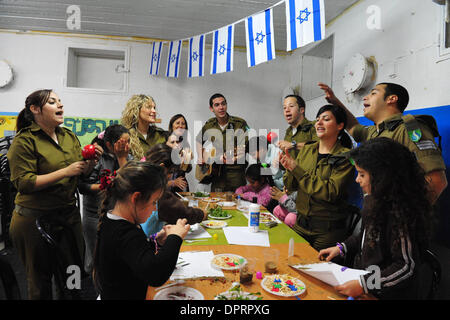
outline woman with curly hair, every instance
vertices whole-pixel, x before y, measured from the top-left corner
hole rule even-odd
[[[151,147],[159,143],[165,143],[167,135],[165,131],[155,125],[156,119],[156,103],[152,97],[144,94],[137,95],[133,95],[127,102],[126,107],[122,113],[121,124],[130,130],[130,150],[135,160],[141,159]]]
[[[355,255],[354,262],[354,268],[365,269],[371,266],[378,266],[380,271],[379,284],[374,286],[369,280],[372,274],[362,275],[359,280],[350,281],[336,288],[340,293],[354,297],[369,293],[381,299],[413,299],[418,297],[418,270],[421,260],[421,254],[428,248],[431,207],[424,173],[414,156],[406,147],[388,138],[377,138],[367,142],[360,147],[351,151],[350,155],[354,161],[358,174],[356,181],[360,184],[365,196],[362,214],[362,226],[360,232],[334,247],[328,248],[320,251],[319,257],[326,257],[327,262],[337,256]]]

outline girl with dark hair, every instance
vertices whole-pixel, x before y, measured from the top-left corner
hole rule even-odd
[[[179,169],[175,171],[169,181],[172,185],[170,189],[174,192],[189,192],[189,186],[185,174],[191,172],[193,166],[190,163],[193,157],[191,148],[188,139],[188,124],[186,118],[181,114],[176,114],[170,119],[166,144],[170,146],[171,148],[179,150],[181,158],[183,161],[180,165]]]
[[[262,164],[251,164],[246,170],[245,176],[249,184],[240,187],[236,189],[235,194],[241,196],[242,199],[250,201],[255,197],[257,198],[257,203],[265,207],[270,203],[271,197],[270,193],[272,180],[270,175],[262,175],[261,172],[264,168]]]
[[[332,105],[325,105],[317,112],[315,127],[319,142],[308,142],[300,151],[296,159],[292,158],[286,150],[280,157],[280,162],[287,171],[286,178],[293,177],[297,183],[297,190],[289,190],[290,192],[297,191],[296,205],[297,213],[297,219],[293,229],[312,245],[317,250],[326,248],[338,241],[342,241],[347,232],[347,222],[349,211],[346,192],[352,180],[354,169],[345,155],[352,146],[351,141],[344,130],[346,123],[346,116],[342,108]]]
[[[161,197],[159,201],[157,210],[148,220],[143,227],[147,235],[150,235],[158,231],[164,223],[174,224],[179,218],[186,218],[189,224],[193,225],[202,221],[206,218],[207,214],[200,209],[186,206],[181,200],[181,199],[168,189],[166,189]],[[163,167],[167,178],[171,177],[172,173],[177,170],[178,166],[174,164],[172,157],[177,156],[171,148],[164,144],[156,144],[146,155],[146,161],[159,166]]]
[[[18,191],[15,201],[15,207],[10,227],[10,233],[12,241],[18,252],[27,272],[28,299],[52,299],[52,275],[56,262],[53,254],[36,227],[36,219],[40,218],[54,229],[61,223],[68,225],[75,237],[80,256],[84,257],[84,242],[82,232],[80,212],[76,204],[76,199],[75,195],[79,176],[89,174],[95,164],[95,160],[83,161],[80,143],[76,135],[69,130],[60,126],[64,121],[64,108],[58,96],[51,90],[38,90],[29,95],[26,99],[24,108],[20,113],[17,120],[17,133],[7,155],[11,172],[11,181]],[[67,256],[68,261],[77,261],[70,254],[66,244],[62,240],[60,244]],[[96,159],[101,155],[100,149],[96,147]],[[66,233],[62,233],[60,238],[64,238]]]
[[[100,159],[88,177],[83,179],[79,185],[79,190],[83,195],[83,231],[86,244],[85,269],[86,273],[91,273],[92,269],[93,251],[94,253],[96,232],[98,221],[98,212],[100,205],[100,180],[102,172],[106,170],[113,172],[121,167],[133,157],[129,154],[129,142],[130,138],[128,129],[123,126],[118,124],[114,124],[106,128],[101,138],[96,137],[93,141],[99,139],[99,144],[103,145],[105,149]]]
[[[369,285],[368,280],[371,274],[361,276],[359,280],[350,281],[336,288],[340,293],[354,297],[367,293],[372,294],[382,299],[418,299],[418,270],[421,263],[421,255],[428,247],[429,241],[431,214],[431,207],[425,174],[412,153],[404,146],[388,138],[377,138],[368,141],[350,153],[358,173],[357,180],[365,194],[362,216],[362,226],[359,233],[332,247],[320,251],[319,257],[326,257],[327,262],[339,255],[346,256],[355,256],[353,267],[364,270],[370,266],[378,266],[380,270],[380,284],[378,288]]]
[[[160,286],[168,280],[175,267],[182,242],[190,227],[184,219],[178,219],[175,225],[167,225],[149,241],[139,225],[147,220],[152,211],[156,208],[158,200],[164,192],[166,181],[164,169],[146,162],[129,161],[113,175],[104,177],[102,185],[104,186],[103,202],[100,212],[97,241],[94,257],[94,282],[102,300],[114,300],[145,299],[148,286]]]

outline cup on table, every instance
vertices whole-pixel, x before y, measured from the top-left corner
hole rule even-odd
[[[185,206],[188,207],[189,207],[189,199],[183,199],[182,201]]]
[[[216,188],[215,187],[214,192],[219,193],[223,192],[223,189],[221,188]]]
[[[227,192],[226,193],[226,201],[229,202],[233,201],[233,192],[229,192],[231,191]]]
[[[275,249],[265,249],[263,252],[264,260],[265,272],[268,273],[276,273],[277,271],[277,267],[279,260],[279,250]]]
[[[239,271],[240,277],[240,282],[241,284],[248,283],[252,281],[253,275],[255,272],[256,259],[254,258],[247,258],[247,262],[240,268],[240,273]]]

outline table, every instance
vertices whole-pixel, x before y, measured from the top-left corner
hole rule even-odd
[[[269,229],[264,225],[259,228],[269,231],[270,247],[279,250],[280,255],[277,272],[279,274],[288,274],[297,278],[304,282],[306,286],[306,291],[299,297],[303,300],[346,300],[347,296],[341,295],[332,287],[289,266],[289,264],[308,263],[320,262],[318,258],[318,252],[314,249],[301,237],[294,231],[284,224],[280,224],[277,226]],[[206,229],[211,234],[217,234],[219,238],[215,239],[211,238],[207,241],[189,244],[184,241],[180,251],[212,251],[216,254],[226,253],[237,254],[246,258],[256,258],[255,271],[262,271],[263,277],[268,274],[264,272],[264,260],[263,253],[266,247],[254,246],[228,245],[222,229]],[[200,291],[206,300],[213,300],[216,295],[229,290],[233,282],[239,282],[239,271],[231,271],[223,270],[225,278],[188,280],[182,285],[194,288]],[[254,273],[252,282],[247,284],[240,284],[243,291],[255,293],[260,292],[263,300],[295,300],[298,298],[292,297],[287,298],[274,295],[267,292],[262,288],[260,284],[262,280],[257,279]],[[242,213],[234,208],[230,208],[234,217],[227,221],[228,225],[247,225],[247,220]],[[294,256],[288,258],[288,242],[290,238],[294,238]],[[156,293],[154,287],[149,287],[146,298],[151,301]],[[212,193],[210,197],[219,197],[225,199],[225,193]],[[204,208],[205,206],[199,204],[199,207]],[[187,196],[184,192],[182,195]],[[171,283],[170,279],[167,283]]]

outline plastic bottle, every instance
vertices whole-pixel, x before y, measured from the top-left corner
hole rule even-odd
[[[236,202],[237,208],[240,208],[241,206],[241,198],[238,194]]]
[[[249,231],[255,233],[259,231],[260,215],[260,208],[259,204],[255,203],[253,203],[249,205],[249,212],[248,210],[249,216],[248,222]]]

